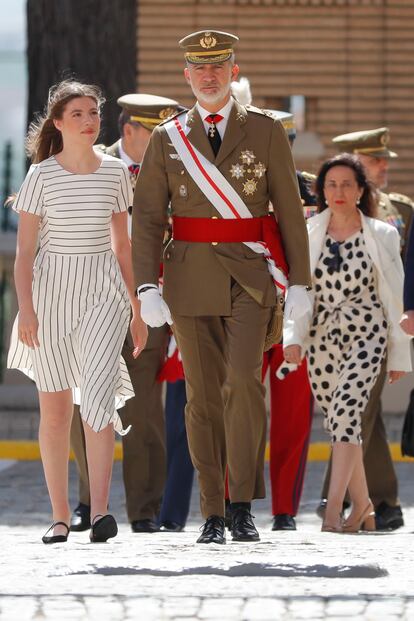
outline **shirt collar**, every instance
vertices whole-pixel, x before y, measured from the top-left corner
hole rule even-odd
[[[129,167],[131,165],[135,165],[140,163],[133,161],[130,157],[125,151],[123,147],[122,140],[121,138],[119,141],[119,152],[121,160]]]
[[[234,101],[233,97],[230,97],[229,101],[225,105],[225,106],[216,112],[214,114],[219,114],[224,118],[222,119],[227,121],[231,111]],[[203,121],[204,121],[207,115],[213,114],[207,110],[202,107],[197,100],[196,107]]]

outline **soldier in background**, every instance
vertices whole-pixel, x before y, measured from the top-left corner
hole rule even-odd
[[[135,397],[127,401],[125,407],[119,411],[124,427],[131,425],[129,433],[122,437],[123,449],[123,474],[128,518],[134,533],[159,531],[157,520],[166,478],[166,460],[164,416],[161,394],[162,386],[156,379],[164,359],[168,336],[168,329],[164,326],[160,328],[149,328],[146,348],[136,360],[132,355],[133,346],[129,332],[122,351],[132,381]],[[134,189],[142,160],[153,129],[180,107],[176,101],[162,97],[143,94],[130,94],[119,98],[118,103],[122,109],[119,119],[120,140],[109,147],[100,147],[106,154],[122,159],[129,167],[131,183]],[[71,439],[79,472],[79,503],[72,516],[71,530],[87,530],[90,526],[89,485],[84,436],[79,413],[79,408],[75,408],[72,426]]]
[[[398,497],[398,483],[388,444],[382,413],[381,396],[386,377],[385,363],[382,371],[374,387],[368,404],[362,418],[362,433],[364,452],[364,463],[370,497],[375,507],[377,530],[394,530],[404,525],[403,517]],[[341,150],[357,155],[363,165],[368,178],[376,190],[378,217],[396,227],[400,234],[402,255],[404,259],[408,236],[413,214],[414,204],[409,197],[395,193],[386,194],[383,190],[387,187],[389,163],[390,159],[396,158],[397,154],[388,148],[389,138],[389,128],[384,127],[376,129],[354,132],[335,137],[332,142]],[[328,468],[322,491],[322,499],[317,511],[319,515],[323,515],[328,491],[330,468]]]
[[[296,530],[295,517],[297,513],[302,493],[313,414],[313,397],[308,378],[306,357],[297,369],[289,373],[283,355],[283,344],[276,344],[264,354],[263,377],[269,367],[270,403],[270,426],[269,441],[270,463],[270,476],[272,496],[272,530]],[[300,194],[306,219],[316,213],[316,200],[312,192],[312,184],[315,177],[309,173],[296,170]],[[282,122],[292,146],[297,135],[293,115],[285,111],[269,110],[269,114]]]

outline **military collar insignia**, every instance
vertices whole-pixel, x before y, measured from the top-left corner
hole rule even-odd
[[[194,109],[193,109],[188,112],[186,120],[186,125],[189,126],[193,124],[195,120],[195,114]]]

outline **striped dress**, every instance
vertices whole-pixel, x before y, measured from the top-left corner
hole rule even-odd
[[[8,357],[8,368],[17,368],[34,380],[39,391],[53,392],[73,388],[74,403],[80,404],[81,417],[96,431],[100,431],[112,422],[119,433],[125,433],[116,410],[122,407],[127,399],[134,396],[131,382],[121,352],[130,319],[130,303],[117,260],[112,251],[110,229],[112,214],[126,211],[132,203],[132,194],[127,167],[119,160],[103,154],[102,164],[95,173],[84,175],[74,174],[64,170],[53,156],[31,167],[14,203],[14,210],[39,215],[39,250],[34,263],[33,282],[33,301],[39,324],[39,348],[31,349],[18,340],[17,317],[14,325]]]

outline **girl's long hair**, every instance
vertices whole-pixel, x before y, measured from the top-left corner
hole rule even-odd
[[[72,79],[65,79],[49,89],[48,101],[44,115],[38,115],[34,121],[30,124],[26,140],[26,153],[33,163],[38,163],[59,152],[63,149],[63,144],[61,132],[56,128],[53,121],[56,119],[61,119],[66,105],[74,98],[83,97],[88,97],[94,100],[99,110],[105,101],[101,90],[98,86],[85,84]]]

